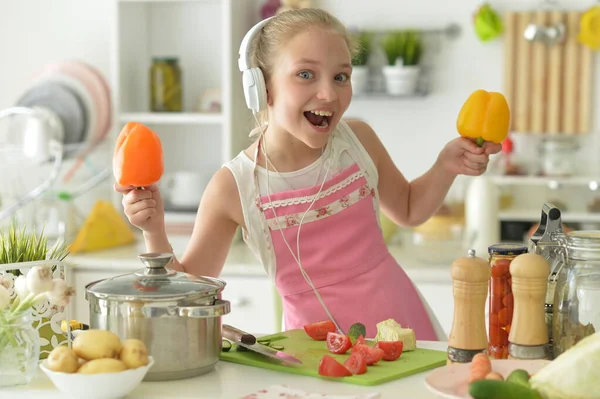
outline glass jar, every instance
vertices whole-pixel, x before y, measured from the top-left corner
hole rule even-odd
[[[8,319],[4,314],[0,314],[0,387],[5,386],[25,385],[31,382],[36,373],[40,354],[40,340],[38,330],[34,328],[32,315],[28,314],[20,317],[15,320]]]
[[[150,80],[151,92],[150,107],[152,112],[182,112],[182,100],[181,71],[177,58],[171,57],[154,57],[153,60],[150,73]]]
[[[561,177],[570,176],[576,173],[577,157],[579,146],[578,137],[550,137],[542,140],[540,149],[541,157],[541,169],[543,174],[547,176]]]
[[[491,269],[491,276],[489,284],[489,338],[488,353],[491,358],[496,359],[508,359],[508,338],[512,321],[514,306],[514,302],[511,283],[510,264],[515,257],[521,254],[527,253],[527,246],[520,244],[497,244],[489,247],[488,252],[490,256],[489,261]]]
[[[600,329],[600,231],[576,231],[566,233],[566,244],[563,250],[565,254],[563,263],[559,268],[556,277],[553,316],[553,331],[554,357],[558,356],[570,348],[583,338],[592,334]]]

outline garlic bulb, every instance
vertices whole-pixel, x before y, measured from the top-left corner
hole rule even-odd
[[[52,274],[52,270],[50,266],[34,266],[28,271],[26,279],[27,279],[27,288],[32,294],[36,295],[47,291],[51,291],[53,287]]]
[[[68,305],[70,301],[70,297],[74,295],[75,291],[73,287],[67,285],[67,283],[62,279],[57,278],[52,280],[53,286],[51,290],[47,291],[46,295],[50,303],[54,305],[63,307]]]
[[[29,294],[29,290],[27,286],[27,280],[25,276],[21,275],[16,278],[16,279],[14,283],[14,289],[18,296],[20,300],[24,300]]]
[[[1,310],[7,307],[10,303],[10,295],[7,289],[2,285],[0,285],[0,310]]]

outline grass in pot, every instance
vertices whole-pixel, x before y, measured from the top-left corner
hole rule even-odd
[[[368,91],[370,76],[368,64],[369,59],[372,49],[372,33],[365,31],[361,31],[354,34],[354,39],[358,48],[357,54],[352,58],[352,66],[353,68],[351,77],[351,81],[354,94],[360,94]]]
[[[389,94],[396,95],[401,95],[414,94],[416,90],[420,71],[420,63],[422,52],[422,42],[419,32],[413,31],[400,31],[396,30],[388,33],[383,39],[381,44],[387,58],[388,65],[383,67],[383,73],[385,77],[387,90]]]

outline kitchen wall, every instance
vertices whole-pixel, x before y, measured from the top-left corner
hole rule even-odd
[[[424,172],[434,162],[439,151],[447,141],[455,137],[455,118],[464,100],[474,89],[502,90],[502,40],[482,44],[472,32],[471,14],[482,2],[478,0],[455,0],[446,2],[438,0],[381,0],[359,1],[335,0],[313,0],[315,4],[332,11],[348,25],[365,28],[377,28],[409,26],[439,28],[451,23],[459,23],[463,31],[457,39],[446,42],[432,57],[433,67],[432,93],[424,98],[381,101],[366,100],[354,101],[348,114],[365,119],[372,124],[400,168],[408,178],[414,178]],[[29,80],[45,63],[68,58],[80,58],[94,65],[109,77],[109,52],[111,0],[22,0],[0,2],[0,108],[10,106],[23,91]],[[535,8],[541,0],[506,0],[490,2],[499,10]],[[564,0],[559,3],[566,8],[581,9],[592,4],[592,0]],[[600,68],[596,68],[596,93],[600,93]],[[600,125],[600,118],[598,113],[594,115],[596,131]],[[254,2],[257,10],[264,0],[237,0]],[[600,103],[596,94],[596,109]]]

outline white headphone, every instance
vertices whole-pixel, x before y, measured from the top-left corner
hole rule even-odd
[[[245,100],[249,109],[256,113],[267,108],[267,99],[266,84],[263,73],[260,68],[250,66],[252,43],[255,37],[272,17],[269,17],[259,22],[248,31],[242,40],[239,51],[238,66],[242,74],[242,82]]]

